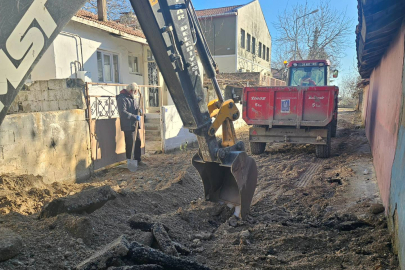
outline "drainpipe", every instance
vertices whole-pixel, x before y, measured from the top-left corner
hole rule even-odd
[[[238,37],[239,33],[238,24],[238,14],[237,12],[235,17],[236,23],[236,35],[235,48],[236,48],[235,52],[236,56],[236,60],[234,61],[236,61],[235,65],[236,71],[234,72],[238,72]]]
[[[83,50],[82,39],[79,35],[75,34],[74,34],[67,32],[62,31],[60,34],[63,35],[75,38],[76,44],[76,48],[79,44],[80,48],[81,60],[81,69],[79,70],[84,70]],[[78,52],[77,54],[77,58],[79,59]],[[79,43],[78,41],[79,39]]]

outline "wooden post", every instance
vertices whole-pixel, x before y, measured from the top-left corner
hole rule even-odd
[[[97,0],[98,14],[98,20],[101,21],[107,21],[107,7],[106,0]]]

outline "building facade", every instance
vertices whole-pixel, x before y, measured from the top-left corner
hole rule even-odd
[[[401,269],[405,269],[405,210],[405,96],[405,46],[405,1],[389,1],[378,2],[358,0],[359,14],[359,23],[357,27],[357,51],[359,71],[363,79],[369,83],[364,89],[363,96],[363,117],[366,132],[372,151],[374,165],[381,197],[386,210],[387,219],[394,241],[393,250],[398,253]]]
[[[246,4],[212,9],[201,10],[197,11],[197,15],[206,38],[207,42],[221,73],[248,72],[260,72],[271,76],[271,36],[262,10],[258,0],[255,0]]]

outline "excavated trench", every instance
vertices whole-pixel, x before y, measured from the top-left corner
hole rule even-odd
[[[73,269],[82,262],[81,269],[88,259],[107,261],[106,265],[117,267],[113,269],[200,269],[399,269],[397,259],[393,251],[385,217],[381,206],[372,165],[372,159],[364,131],[359,125],[358,115],[352,112],[341,112],[339,120],[338,136],[332,140],[332,157],[328,159],[316,159],[314,146],[269,145],[265,153],[255,157],[259,172],[258,183],[249,219],[245,222],[232,217],[232,210],[220,205],[203,201],[203,191],[201,182],[196,171],[189,163],[196,149],[144,157],[147,166],[140,167],[135,174],[121,168],[114,168],[99,173],[84,184],[43,184],[41,177],[0,175],[0,236],[9,235],[21,241],[15,257],[0,262],[0,269]],[[247,128],[242,128],[237,134],[246,142],[248,136]]]

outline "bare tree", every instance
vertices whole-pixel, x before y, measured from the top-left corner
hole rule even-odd
[[[340,88],[339,95],[341,100],[339,105],[343,107],[353,107],[357,110],[359,109],[362,98],[363,89],[361,85],[362,80],[358,72],[354,72],[351,74],[349,74],[343,77],[343,82]]]
[[[120,19],[121,15],[129,12],[133,12],[133,10],[129,0],[107,0],[107,15],[109,20],[116,20]],[[88,0],[84,6],[83,9],[95,13],[97,13],[97,0]]]
[[[345,11],[340,11],[332,8],[329,0],[320,0],[315,4],[299,3],[288,9],[286,8],[283,13],[279,15],[275,26],[278,32],[278,37],[275,42],[278,48],[275,53],[276,54],[273,61],[273,66],[280,66],[284,60],[293,60],[295,55],[296,60],[319,59],[323,59],[327,58],[331,60],[334,66],[339,66],[339,61],[344,55],[344,51],[350,42],[348,38],[353,26]]]

